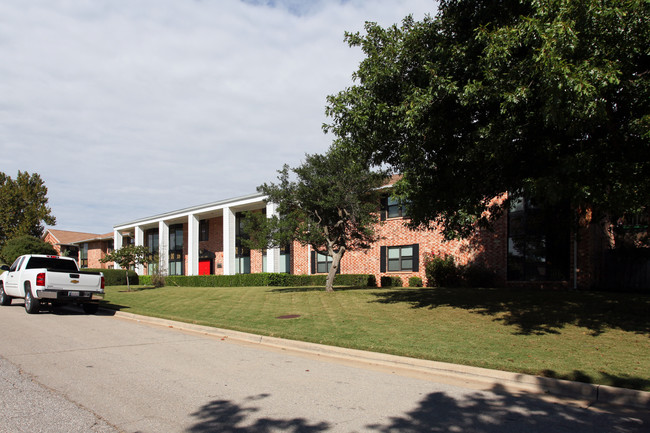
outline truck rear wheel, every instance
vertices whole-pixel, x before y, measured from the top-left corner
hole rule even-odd
[[[6,294],[4,290],[3,284],[4,283],[0,282],[0,305],[5,306],[7,306],[11,304],[12,300],[12,298]]]
[[[25,288],[25,296],[24,301],[25,309],[28,314],[34,314],[39,312],[40,306],[40,300],[34,298],[31,291],[31,287],[27,286]]]

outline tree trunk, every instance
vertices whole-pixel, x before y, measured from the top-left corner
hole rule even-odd
[[[128,268],[126,268],[126,277],[127,287],[127,291],[129,292],[131,291],[130,286],[128,271]]]
[[[340,248],[338,252],[332,252],[332,264],[328,273],[325,290],[328,292],[334,292],[333,285],[334,279],[338,271],[340,264],[341,259],[345,251],[345,248]]]

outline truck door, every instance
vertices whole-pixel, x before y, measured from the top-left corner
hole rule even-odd
[[[7,273],[5,277],[4,284],[4,289],[6,294],[10,296],[22,296],[19,290],[19,277],[20,273],[19,270],[25,258],[22,256],[17,259],[14,262]]]

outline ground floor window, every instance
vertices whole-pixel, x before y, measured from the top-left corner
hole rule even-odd
[[[251,249],[246,245],[246,241],[251,238],[245,229],[245,222],[246,214],[241,212],[235,214],[235,249],[236,253],[235,258],[235,270],[237,274],[246,274],[251,273]]]
[[[332,264],[332,257],[317,252],[316,257],[316,272],[319,273],[325,273],[329,272],[330,269]]]
[[[79,254],[80,250],[78,246],[68,245],[65,245],[61,246],[61,256],[66,257],[77,259],[79,258]]]
[[[279,266],[278,273],[290,273],[291,268],[290,266],[291,260],[290,262],[291,257],[290,246],[287,246],[280,249]],[[265,248],[263,251],[263,272],[268,272],[267,254],[267,250]]]
[[[170,258],[169,267],[169,275],[183,275],[183,262],[180,260],[171,260],[171,256]]]
[[[419,244],[411,244],[413,245],[390,246],[382,246],[380,250],[381,272],[415,272],[419,271]]]
[[[319,273],[328,273],[332,265],[333,260],[331,256],[315,251],[311,251],[311,268],[312,274]],[[340,273],[341,270],[340,266],[336,273]]]
[[[145,245],[148,249],[149,253],[147,258],[148,262],[147,267],[147,274],[150,275],[156,274],[158,270],[159,237],[159,229],[150,229],[145,232]]]
[[[251,264],[250,249],[247,254],[237,254],[235,259],[236,271],[237,274],[247,274],[251,273]]]
[[[515,281],[561,281],[569,279],[570,267],[570,215],[568,206],[561,206],[545,209],[529,199],[520,198],[513,201],[508,214],[508,255],[507,268],[508,280]]]
[[[80,251],[80,268],[88,268],[88,243],[83,243],[81,248]]]

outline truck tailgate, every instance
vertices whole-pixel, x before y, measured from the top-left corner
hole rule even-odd
[[[75,272],[48,269],[46,279],[46,290],[59,290],[82,291],[91,291],[100,293],[103,292],[101,285],[101,275],[97,273]]]

